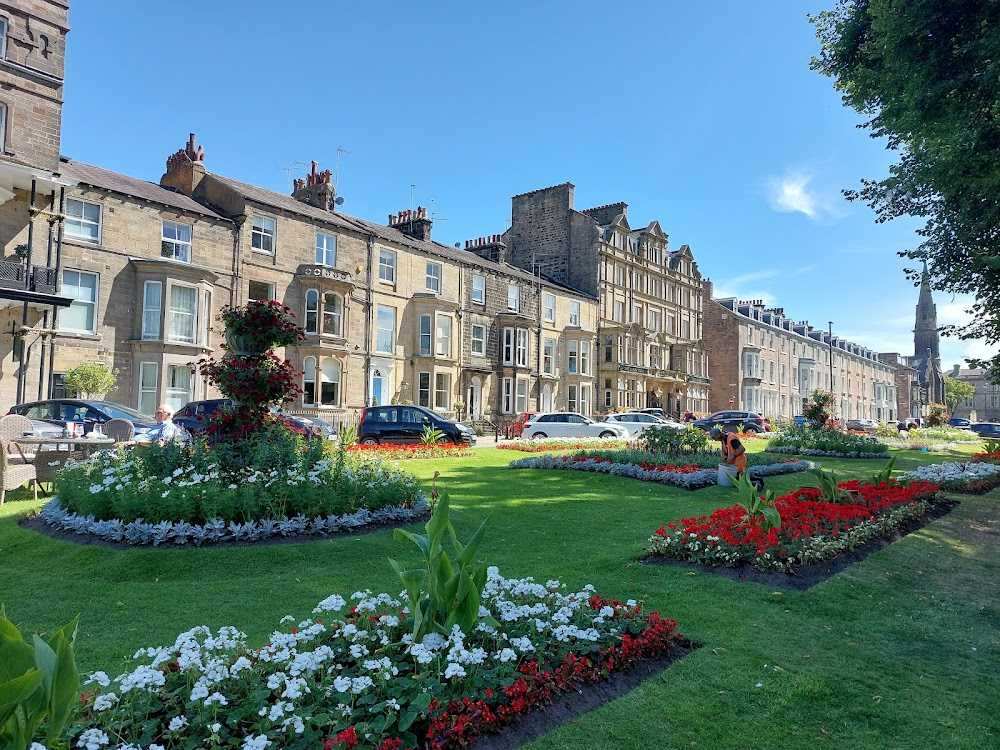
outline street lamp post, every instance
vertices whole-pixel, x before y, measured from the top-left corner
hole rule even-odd
[[[833,352],[832,329],[832,321],[828,321],[828,328],[829,358],[829,388],[832,398],[835,398],[834,394],[833,371]]]
[[[729,404],[732,406],[738,405],[736,403],[737,387],[737,383],[733,383],[728,385],[732,389],[732,395],[729,400]]]

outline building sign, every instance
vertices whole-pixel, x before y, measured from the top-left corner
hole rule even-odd
[[[645,375],[649,374],[648,368],[626,365],[619,365],[619,371],[624,372]]]

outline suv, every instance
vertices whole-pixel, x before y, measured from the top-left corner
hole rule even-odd
[[[981,422],[971,424],[970,429],[979,436],[987,438],[1000,438],[1000,423]]]
[[[367,406],[362,412],[357,434],[358,442],[364,445],[421,443],[425,428],[437,429],[442,432],[441,443],[467,444],[472,445],[477,441],[473,428],[464,424],[445,419],[429,409],[423,407],[410,405]]]
[[[972,423],[969,419],[953,417],[948,420],[947,425],[958,428],[969,428]]]
[[[763,417],[758,413],[746,411],[719,411],[706,418],[694,421],[694,426],[707,431],[717,426],[727,431],[733,432],[741,430],[748,433],[762,433],[766,431]]]
[[[508,438],[520,438],[524,427],[537,412],[531,411],[526,411],[518,416],[516,420],[510,425]]]
[[[232,408],[232,401],[227,398],[221,398],[190,402],[175,412],[172,418],[173,422],[191,433],[200,431],[205,428],[205,423],[219,408]],[[312,419],[296,415],[286,414],[271,408],[272,413],[282,417],[308,436],[326,434],[322,426],[314,424]]]
[[[849,431],[859,431],[874,434],[878,426],[878,423],[871,419],[852,419],[846,421],[845,429]]]
[[[135,437],[140,438],[157,423],[154,418],[129,407],[111,402],[94,400],[68,399],[53,399],[19,404],[12,407],[9,413],[23,415],[33,420],[43,420],[64,427],[68,421],[83,425],[85,435],[91,434],[95,425],[102,425],[114,418],[125,419],[135,425]]]

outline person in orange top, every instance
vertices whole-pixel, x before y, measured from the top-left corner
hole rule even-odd
[[[710,431],[710,437],[721,442],[723,458],[726,464],[733,466],[736,470],[736,480],[747,470],[747,459],[745,453],[745,448],[735,433],[728,433],[717,426],[713,426]]]

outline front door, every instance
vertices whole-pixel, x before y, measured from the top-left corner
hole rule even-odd
[[[481,419],[482,405],[481,401],[482,395],[482,385],[479,377],[474,377],[471,382],[469,392],[468,405],[470,418],[474,420]]]
[[[382,406],[389,404],[387,378],[381,374],[379,370],[375,370],[372,376],[372,398],[370,406]]]

